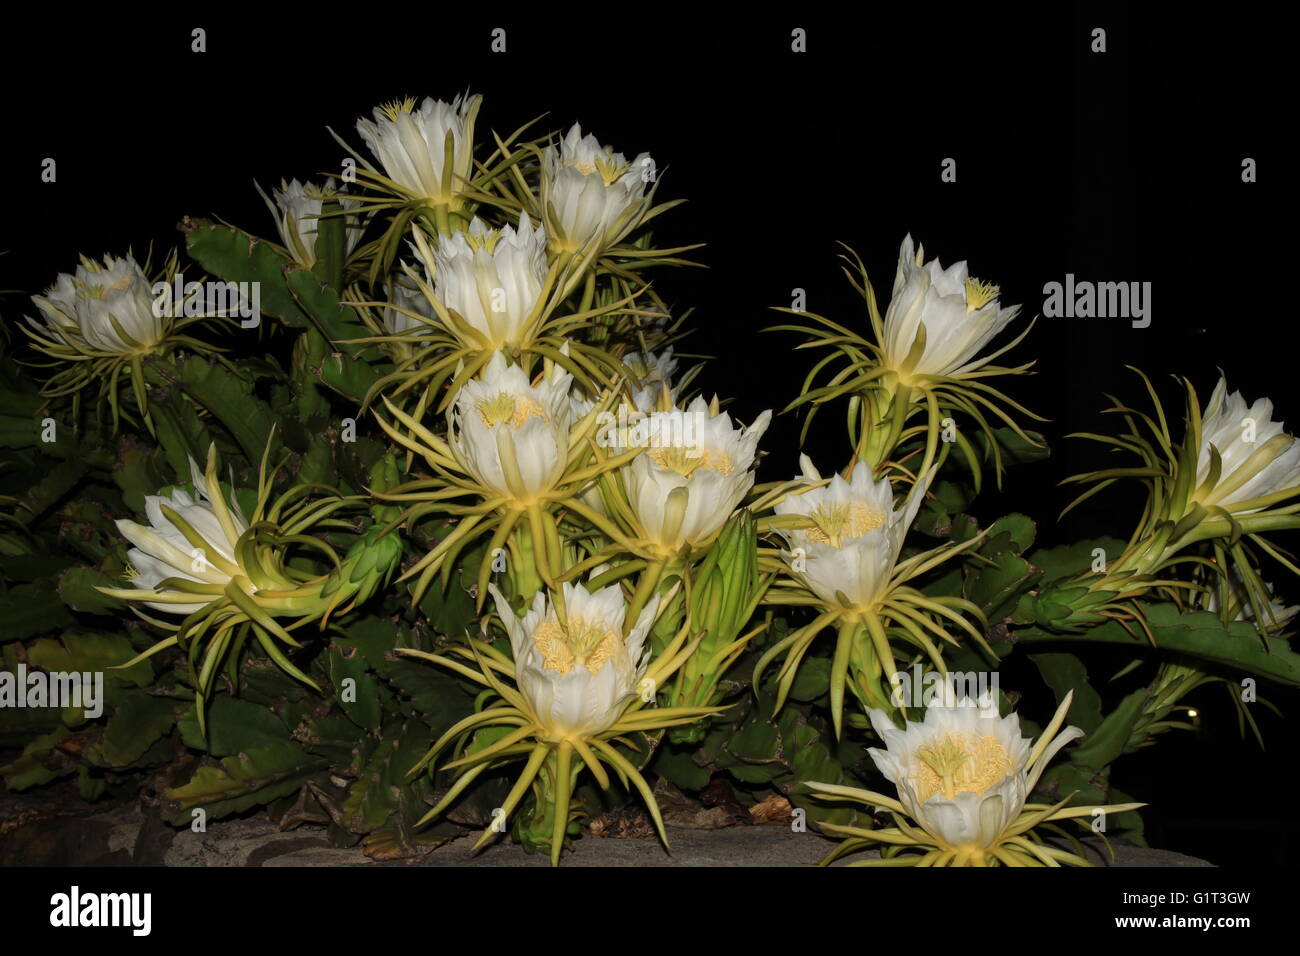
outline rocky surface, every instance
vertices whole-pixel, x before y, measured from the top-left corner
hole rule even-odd
[[[0,865],[96,866],[101,865],[234,866],[546,866],[550,861],[539,855],[528,855],[504,838],[475,856],[470,854],[477,835],[468,833],[414,861],[378,862],[366,858],[359,848],[341,849],[331,845],[323,828],[306,826],[284,832],[265,814],[211,823],[206,832],[176,830],[146,815],[137,805],[122,806],[90,815],[67,806],[11,806],[0,808]],[[600,821],[595,829],[603,835],[586,834],[563,859],[566,866],[811,866],[828,853],[835,843],[814,832],[795,832],[781,824],[720,826],[712,819],[686,821],[694,826],[668,826],[671,855],[635,821]],[[1094,863],[1121,867],[1190,867],[1212,865],[1178,853],[1116,844],[1116,861],[1110,864],[1101,852],[1094,854]]]

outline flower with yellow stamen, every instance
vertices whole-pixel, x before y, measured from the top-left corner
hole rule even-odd
[[[101,263],[84,257],[73,275],[61,274],[56,283],[44,296],[33,296],[32,300],[42,315],[44,324],[29,318],[32,327],[74,348],[118,355],[146,354],[166,335],[167,312],[157,308],[149,279],[130,255],[119,258],[106,256]]]
[[[937,259],[923,263],[923,247],[915,247],[909,234],[902,243],[891,300],[884,318],[883,363],[898,372],[907,383],[923,376],[953,376],[975,371],[986,364],[992,356],[978,357],[982,349],[1019,314],[1020,306],[1000,307],[998,286],[970,277],[964,260],[944,270]],[[925,343],[918,356],[915,345],[923,327]]]
[[[473,169],[474,127],[481,96],[458,96],[450,103],[426,97],[417,109],[414,97],[381,106],[374,110],[373,121],[359,118],[356,128],[386,173],[387,184],[414,199],[455,210],[461,206]]]
[[[684,547],[706,547],[752,488],[757,444],[771,420],[771,411],[765,411],[747,427],[733,425],[730,416],[698,397],[684,410],[652,413],[637,434],[644,438],[645,452],[627,464],[622,475],[629,505],[635,515],[644,545],[661,558],[672,558]]]
[[[541,205],[553,246],[560,252],[577,253],[593,243],[603,249],[617,244],[641,222],[649,206],[646,196],[646,185],[653,181],[654,167],[650,155],[643,153],[630,162],[591,135],[583,136],[579,125],[575,124],[558,146],[548,146],[542,154]]]
[[[403,648],[399,653],[432,661],[479,684],[489,691],[481,710],[449,728],[411,772],[420,772],[453,742],[486,732],[483,745],[467,749],[441,769],[457,771],[453,786],[419,823],[440,815],[482,773],[524,758],[526,766],[502,804],[498,816],[508,819],[532,789],[534,804],[515,821],[515,832],[529,849],[548,849],[553,865],[558,863],[573,815],[571,800],[579,771],[586,768],[603,790],[611,788],[610,768],[625,785],[633,785],[643,798],[666,846],[667,839],[653,792],[624,749],[630,736],[688,724],[720,707],[655,707],[656,693],[695,651],[700,641],[686,642],[687,628],[682,628],[652,664],[646,638],[660,610],[674,595],[654,596],[639,613],[629,606],[619,585],[593,590],[567,582],[554,592],[539,592],[521,620],[496,586],[490,586],[497,614],[510,639],[512,657],[506,657],[485,641],[470,639],[467,646],[454,647],[451,657]],[[499,831],[496,825],[484,831],[475,850]]]
[[[867,467],[856,467],[851,482],[836,474],[823,486],[821,476],[807,455],[800,457],[803,481],[819,486],[787,496],[774,507],[778,515],[806,516],[813,526],[782,528],[789,549],[790,561],[803,582],[829,605],[840,605],[846,599],[851,607],[868,610],[886,594],[905,536],[924,497],[924,486],[917,489],[897,511],[889,479],[873,480]]]
[[[800,395],[789,407],[808,406],[808,419],[832,398],[847,397],[853,402],[848,431],[856,458],[878,474],[891,470],[925,472],[955,451],[963,457],[979,489],[984,456],[990,452],[999,482],[1003,468],[1003,447],[1020,443],[1040,447],[1039,439],[1024,430],[1007,409],[1042,419],[986,383],[990,377],[1027,373],[1033,363],[1008,368],[992,362],[1017,345],[1029,331],[1028,326],[1008,344],[990,350],[990,343],[1018,316],[1020,306],[1001,307],[999,285],[969,276],[965,261],[944,269],[936,259],[927,263],[909,234],[902,243],[890,301],[883,315],[864,265],[851,252],[845,273],[865,300],[872,334],[868,339],[839,322],[805,311],[784,308],[805,322],[775,328],[812,336],[809,344],[833,351],[806,376]],[[900,462],[922,449],[921,467],[903,468]],[[982,434],[988,452],[982,454],[972,439],[976,431]],[[819,387],[814,384],[823,371],[830,373],[830,380]],[[998,434],[1000,421],[1015,437]],[[845,363],[837,372],[831,363],[834,358]]]
[[[968,618],[983,622],[981,611],[964,597],[925,594],[908,583],[961,551],[976,545],[981,536],[899,560],[905,539],[933,476],[934,468],[916,480],[907,497],[896,509],[889,479],[873,480],[869,467],[858,461],[849,481],[837,474],[824,481],[808,456],[801,456],[802,476],[776,501],[770,523],[785,539],[788,549],[782,554],[789,587],[774,587],[766,599],[771,604],[814,605],[819,615],[768,648],[756,664],[753,683],[759,687],[767,665],[784,657],[777,679],[776,708],[782,707],[809,644],[831,625],[838,629],[829,687],[833,724],[839,733],[846,687],[868,707],[888,707],[899,674],[893,644],[908,645],[907,653],[922,651],[940,672],[946,670],[939,648],[941,643],[958,643],[942,622],[952,622],[988,652],[983,632]]]
[[[37,349],[61,367],[44,386],[43,393],[50,396],[74,395],[79,402],[81,389],[97,385],[101,401],[109,405],[114,431],[122,414],[138,410],[145,424],[151,428],[144,363],[147,357],[164,355],[181,346],[199,352],[207,348],[204,343],[178,333],[186,326],[206,317],[193,314],[194,302],[172,302],[176,260],[174,252],[168,259],[158,284],[152,284],[141,266],[129,255],[118,258],[107,256],[100,262],[84,257],[73,274],[62,274],[44,295],[31,297],[41,319],[29,317],[24,329]],[[134,401],[133,408],[124,400],[128,397]],[[130,389],[122,389],[124,378]]]
[[[849,837],[824,862],[877,844],[885,848],[880,860],[862,861],[859,865],[981,866],[1031,866],[1088,865],[1084,857],[1044,842],[1032,829],[1042,823],[1085,817],[1091,822],[1098,811],[1114,813],[1138,809],[1142,804],[1066,808],[1069,798],[1053,806],[1026,803],[1048,762],[1068,743],[1084,735],[1076,726],[1059,731],[1073,698],[1070,691],[1036,744],[1020,736],[1018,715],[1000,716],[993,700],[950,699],[927,708],[923,720],[898,728],[884,711],[872,710],[869,719],[886,747],[868,749],[878,769],[897,789],[897,799],[861,789],[817,783],[807,785],[825,800],[854,802],[892,812],[896,827],[871,830],[825,823],[822,829]]]
[[[328,201],[336,201],[343,210],[355,209],[361,203],[356,199],[340,196],[336,193],[334,180],[330,177],[323,188],[310,182],[302,183],[295,179],[286,182],[282,180],[278,188],[273,188],[271,198],[263,197],[276,220],[276,226],[282,243],[292,259],[302,268],[310,270],[316,263],[316,240],[323,208]],[[350,254],[360,239],[362,227],[353,221],[345,224],[345,254]]]
[[[545,257],[545,236],[540,226],[534,227],[526,215],[521,213],[517,229],[508,225],[499,230],[490,229],[476,217],[467,228],[441,241],[432,252],[425,242],[417,242],[417,252],[425,259],[426,271],[434,276],[433,297],[447,318],[444,324],[467,347],[488,350],[531,345],[542,319],[543,299],[549,269]]]
[[[419,576],[412,595],[417,602],[439,571],[475,538],[492,532],[488,550],[519,548],[518,535],[511,537],[517,526],[530,543],[522,549],[530,567],[525,570],[512,561],[512,570],[551,584],[568,566],[557,523],[562,507],[571,506],[604,472],[615,470],[640,453],[640,449],[605,452],[593,438],[599,416],[608,410],[619,394],[609,389],[578,419],[570,395],[572,375],[559,364],[546,359],[533,379],[521,364],[509,365],[503,352],[493,352],[478,376],[465,382],[449,399],[445,439],[385,397],[384,401],[396,424],[379,417],[380,426],[395,442],[420,455],[439,478],[417,478],[388,490],[379,497],[410,503],[407,515],[421,516],[441,512],[461,517],[447,534],[440,537],[426,555],[409,568],[402,579]],[[483,602],[494,561],[481,562],[478,599]],[[458,503],[452,499],[476,495],[477,504]],[[560,347],[559,359],[567,361],[567,346]]]
[[[507,364],[503,353],[496,352],[479,378],[467,382],[458,394],[450,413],[448,442],[457,460],[484,488],[525,508],[554,488],[565,470],[568,454],[571,407],[569,400],[571,376],[555,365],[552,374],[533,385],[521,367]]]
[[[563,619],[557,606],[540,591],[522,621],[516,617],[499,591],[491,586],[498,614],[510,636],[518,686],[536,714],[543,739],[554,741],[599,734],[611,727],[635,696],[650,659],[645,638],[658,612],[659,600],[653,599],[624,636],[626,602],[619,586],[610,586],[592,593],[579,586],[564,583]]]

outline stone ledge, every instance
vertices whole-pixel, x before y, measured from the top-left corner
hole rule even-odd
[[[137,805],[86,816],[44,818],[24,824],[14,818],[0,842],[0,864],[11,866],[29,864],[62,866],[143,865],[225,867],[260,866],[361,866],[486,867],[549,866],[549,860],[541,855],[528,855],[504,837],[475,856],[469,853],[478,835],[468,833],[414,861],[378,862],[365,857],[360,848],[332,847],[323,828],[306,826],[283,832],[264,814],[241,819],[212,822],[204,834],[150,822]],[[668,826],[672,854],[667,853],[656,839],[641,837],[615,838],[585,835],[563,859],[563,866],[661,867],[682,866],[727,867],[779,867],[815,865],[836,843],[815,832],[796,833],[781,825],[735,826],[717,829],[691,829]],[[1178,853],[1115,843],[1116,861],[1109,862],[1100,850],[1100,841],[1088,841],[1094,864],[1115,867],[1205,867],[1213,864]]]

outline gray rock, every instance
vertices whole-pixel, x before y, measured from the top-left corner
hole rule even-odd
[[[539,854],[529,855],[503,835],[477,855],[470,854],[478,833],[470,832],[414,861],[379,862],[368,859],[359,848],[335,848],[323,828],[308,825],[284,832],[266,815],[210,822],[206,833],[160,825],[134,804],[75,819],[48,819],[12,829],[0,843],[6,864],[45,863],[52,865],[150,865],[231,867],[254,866],[363,866],[486,867],[549,866],[549,858]],[[564,866],[627,867],[718,866],[779,867],[814,865],[835,847],[835,842],[815,832],[796,833],[781,825],[729,826],[718,830],[668,826],[671,854],[655,838],[583,836],[561,861]],[[1096,865],[1123,867],[1204,867],[1212,864],[1180,853],[1113,843],[1117,860],[1109,863],[1099,840],[1089,840],[1090,857]]]

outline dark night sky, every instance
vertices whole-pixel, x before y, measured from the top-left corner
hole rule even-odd
[[[326,125],[359,146],[354,120],[382,101],[405,95],[450,97],[466,88],[486,96],[479,129],[505,132],[546,111],[538,130],[565,129],[575,120],[629,156],[649,150],[661,172],[660,197],[690,200],[660,222],[663,243],[707,242],[697,256],[709,270],[660,272],[656,283],[669,303],[697,310],[689,349],[718,356],[698,381],[726,398],[742,421],[794,398],[809,363],[790,336],[760,334],[797,286],[807,290],[809,309],[865,328],[865,309],[838,272],[838,241],[856,248],[886,297],[901,238],[909,231],[945,263],[966,257],[975,275],[1000,283],[1004,302],[1024,302],[1024,320],[1041,311],[1043,284],[1071,273],[1084,280],[1153,282],[1153,324],[1136,330],[1123,320],[1043,319],[1013,357],[1038,359],[1039,376],[1011,381],[1008,391],[1047,417],[1054,458],[1013,475],[1003,494],[980,501],[988,516],[1019,509],[1041,517],[1040,538],[1127,531],[1138,500],[1114,494],[1057,531],[1050,520],[1068,499],[1055,482],[1099,463],[1099,451],[1061,435],[1102,425],[1103,391],[1141,398],[1132,363],[1169,386],[1168,373],[1187,373],[1206,395],[1220,367],[1249,400],[1268,393],[1284,418],[1300,422],[1289,307],[1275,305],[1285,276],[1265,238],[1268,214],[1281,207],[1281,170],[1271,161],[1277,58],[1266,46],[1277,30],[1262,22],[1140,22],[1122,5],[1037,5],[1009,12],[956,13],[930,5],[861,6],[851,21],[801,5],[779,13],[750,10],[716,22],[661,6],[628,6],[607,22],[591,7],[555,7],[541,26],[512,15],[382,12],[364,23],[181,13],[40,22],[5,38],[6,140],[0,163],[9,188],[0,222],[0,288],[39,293],[84,254],[169,247],[181,215],[219,216],[251,231],[273,236],[271,219],[252,185],[335,170],[342,155]],[[797,471],[797,422],[785,415],[769,431],[764,479]],[[828,468],[842,465],[841,415],[830,413],[811,446]],[[1217,747],[1255,775],[1254,748],[1238,743],[1233,726]],[[58,160],[58,183],[40,183],[40,162],[47,155]],[[1258,159],[1261,183],[1241,183],[1241,160]],[[790,29],[807,29],[809,53],[790,53]],[[208,53],[188,51],[194,26],[208,29]],[[8,322],[29,310],[14,295],[0,301]],[[507,54],[489,52],[490,30],[507,29]],[[1089,52],[1090,30],[1106,28],[1108,52]],[[1166,759],[1199,759],[1182,744],[1163,744]],[[944,157],[957,159],[957,183],[939,181]]]

